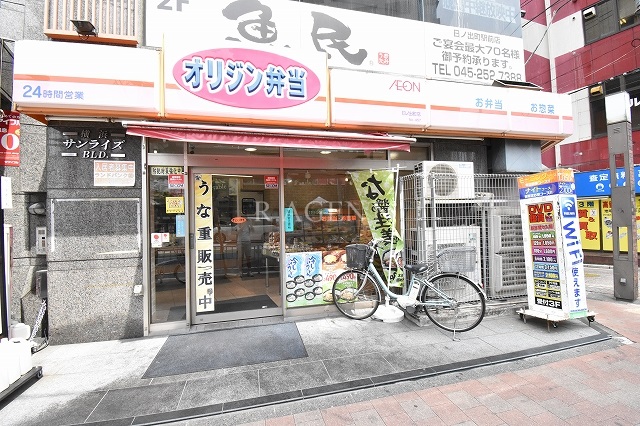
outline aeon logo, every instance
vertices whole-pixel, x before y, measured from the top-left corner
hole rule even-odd
[[[275,109],[291,107],[302,104],[314,99],[320,91],[321,83],[317,75],[306,66],[292,59],[276,54],[258,50],[239,48],[223,48],[206,50],[187,55],[176,62],[173,68],[174,79],[184,89],[205,100],[229,106],[252,109]]]

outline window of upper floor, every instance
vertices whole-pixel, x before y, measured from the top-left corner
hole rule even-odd
[[[439,24],[488,32],[507,36],[522,37],[521,9],[519,0],[291,0],[300,2],[356,11]]]
[[[627,91],[630,97],[631,121],[632,130],[640,130],[640,68],[635,71],[618,76],[604,82],[593,85],[589,87],[589,96],[592,136],[593,138],[605,136],[607,133],[606,112],[605,107],[605,96],[622,91]]]
[[[616,33],[640,23],[640,16],[636,15],[636,0],[606,0],[582,10],[585,41],[586,45]]]

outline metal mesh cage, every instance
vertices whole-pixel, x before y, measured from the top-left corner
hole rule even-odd
[[[437,255],[438,267],[441,272],[471,272],[475,270],[476,266],[476,249],[473,247],[450,247],[444,249]]]
[[[346,246],[347,268],[366,269],[367,265],[370,256],[371,250],[370,246],[363,244],[352,244]]]

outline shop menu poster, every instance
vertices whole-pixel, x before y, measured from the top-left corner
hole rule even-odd
[[[333,304],[331,290],[336,277],[346,269],[346,254],[345,249],[340,250],[322,251],[291,253],[286,254],[285,281],[287,308]]]

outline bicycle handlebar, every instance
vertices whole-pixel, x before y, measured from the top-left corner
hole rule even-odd
[[[371,244],[371,247],[375,248],[381,243],[387,241],[383,238],[373,238],[369,243],[370,246]]]

